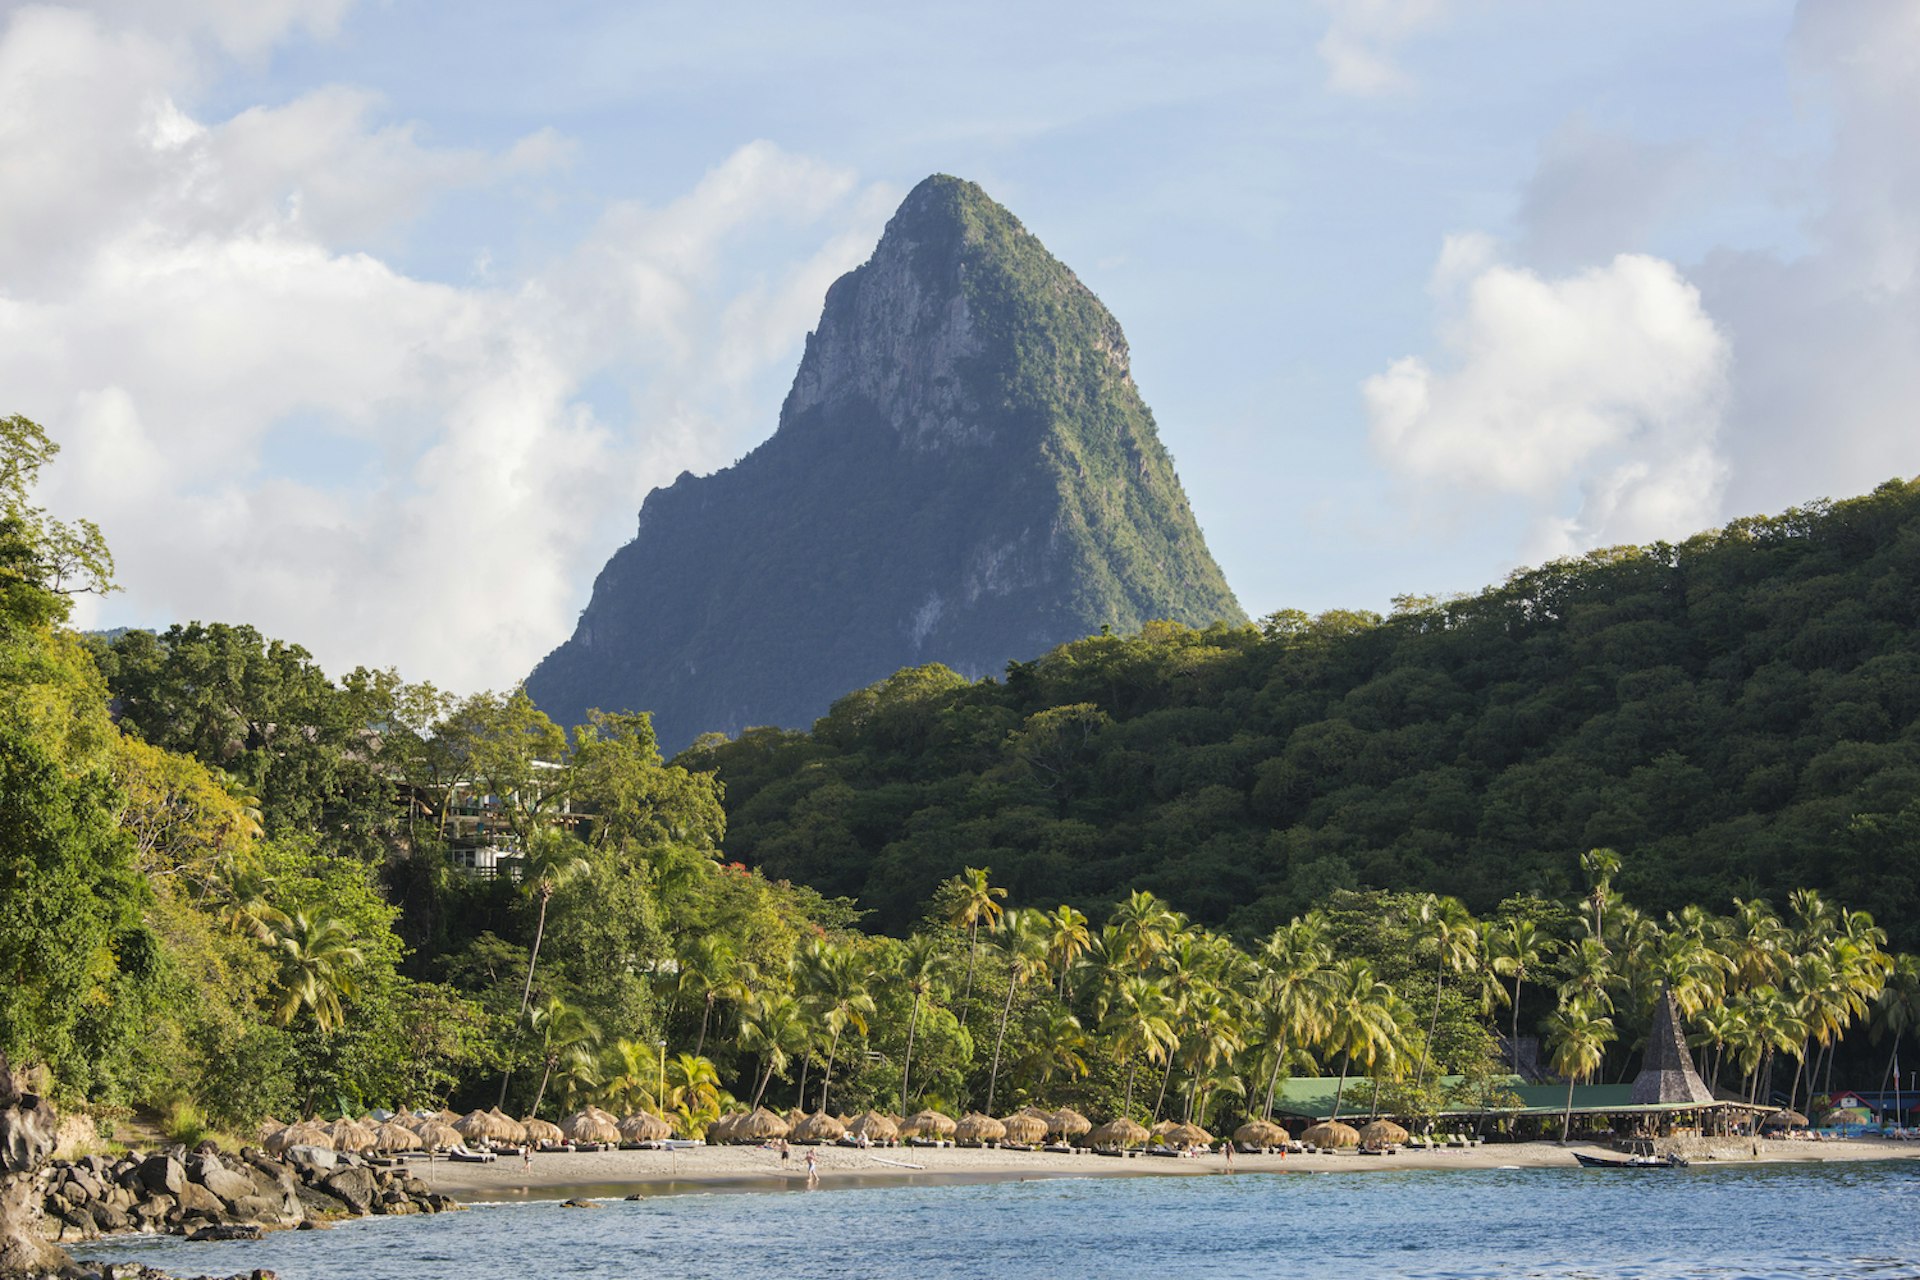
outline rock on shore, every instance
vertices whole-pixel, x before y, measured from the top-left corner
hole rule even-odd
[[[374,1214],[435,1213],[460,1207],[452,1198],[434,1192],[404,1167],[376,1167],[355,1155],[314,1147],[292,1147],[279,1159],[252,1147],[224,1155],[204,1144],[192,1153],[178,1146],[154,1153],[48,1162],[39,1175],[44,1212],[40,1231],[50,1242],[69,1243],[121,1232],[162,1232],[202,1239],[254,1238],[264,1229],[300,1227],[336,1218]]]

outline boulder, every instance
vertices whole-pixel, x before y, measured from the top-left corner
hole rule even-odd
[[[230,1203],[256,1194],[257,1188],[253,1178],[225,1168],[214,1163],[202,1172],[199,1181],[209,1191],[224,1201]]]
[[[294,1168],[304,1180],[311,1181],[341,1166],[342,1161],[340,1154],[326,1148],[308,1145],[298,1145],[288,1148],[283,1154],[283,1159]]]
[[[258,1225],[244,1223],[211,1225],[195,1231],[186,1238],[191,1242],[246,1240],[258,1240],[262,1238],[262,1231]]]
[[[352,1211],[346,1202],[316,1186],[301,1185],[296,1190],[295,1194],[306,1221],[311,1221],[313,1216],[335,1216]]]
[[[178,1196],[179,1207],[183,1216],[195,1215],[210,1218],[219,1217],[225,1213],[226,1207],[221,1198],[209,1189],[191,1181],[183,1181]]]
[[[136,1176],[140,1186],[150,1194],[165,1194],[177,1197],[188,1182],[184,1166],[179,1160],[167,1155],[154,1155],[143,1161],[138,1167]]]
[[[299,1215],[298,1202],[290,1197],[274,1198],[258,1195],[248,1195],[232,1201],[228,1208],[233,1217],[246,1222],[278,1224],[296,1220]]]
[[[362,1214],[369,1212],[376,1196],[377,1184],[373,1173],[365,1168],[348,1167],[337,1170],[320,1180],[319,1188],[345,1202],[355,1213]]]

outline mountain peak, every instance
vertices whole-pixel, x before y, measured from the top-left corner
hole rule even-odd
[[[574,636],[535,670],[527,687],[555,717],[572,724],[588,708],[653,710],[663,745],[677,748],[702,731],[810,723],[836,697],[908,666],[939,662],[974,677],[1109,626],[1126,631],[1158,617],[1199,624],[1243,617],[1205,545],[1150,415],[1128,373],[1127,346],[1118,322],[1076,276],[977,184],[934,174],[903,199],[870,259],[832,284],[771,438],[732,468],[649,494],[636,538],[604,568]]]

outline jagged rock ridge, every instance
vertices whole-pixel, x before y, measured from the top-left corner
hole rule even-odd
[[[871,259],[833,284],[772,437],[733,467],[651,492],[642,507],[637,536],[604,567],[572,638],[547,657],[527,681],[534,698],[562,723],[577,723],[587,708],[653,710],[662,744],[672,751],[702,732],[771,724],[804,728],[839,696],[907,666],[937,661],[977,677],[1108,626],[1123,631],[1162,617],[1197,625],[1244,617],[1208,549],[1129,370],[1126,338],[1106,307],[1008,212],[973,184],[939,175],[917,185],[891,220]]]

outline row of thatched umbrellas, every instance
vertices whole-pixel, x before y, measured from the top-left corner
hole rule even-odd
[[[849,1137],[882,1144],[912,1138],[1026,1145],[1084,1139],[1095,1148],[1140,1146],[1155,1138],[1172,1147],[1209,1146],[1215,1139],[1199,1126],[1164,1121],[1150,1129],[1124,1117],[1096,1126],[1070,1107],[1050,1112],[1031,1106],[1001,1118],[973,1112],[957,1120],[929,1109],[901,1119],[870,1110],[854,1118],[792,1112],[785,1117],[766,1108],[724,1115],[707,1128],[707,1140],[713,1143],[753,1143],[785,1138],[803,1142],[833,1142]],[[673,1128],[661,1117],[643,1111],[620,1119],[592,1105],[556,1124],[533,1117],[517,1121],[496,1108],[459,1115],[448,1110],[422,1117],[403,1113],[385,1121],[341,1119],[328,1123],[315,1118],[284,1127],[270,1120],[261,1126],[265,1148],[277,1155],[293,1145],[314,1145],[343,1151],[395,1153],[416,1150],[446,1150],[470,1143],[494,1145],[643,1142],[671,1138]],[[1391,1121],[1375,1120],[1359,1130],[1335,1120],[1315,1124],[1301,1135],[1302,1141],[1324,1149],[1404,1143],[1408,1131]],[[1292,1141],[1287,1129],[1268,1121],[1256,1120],[1238,1127],[1232,1138],[1243,1148],[1272,1148]]]

